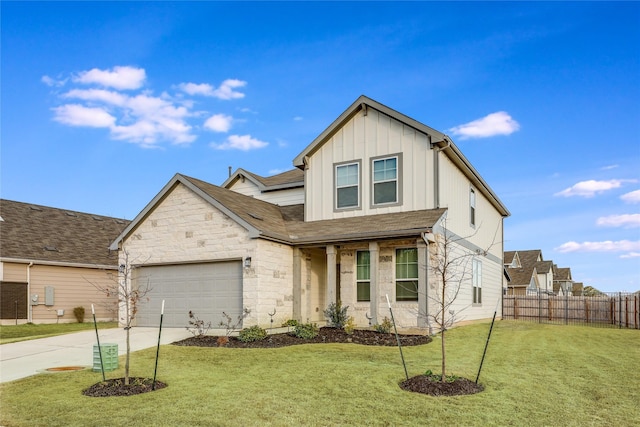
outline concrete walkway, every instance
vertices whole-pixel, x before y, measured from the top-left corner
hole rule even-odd
[[[52,337],[19,342],[0,345],[0,382],[7,382],[38,374],[49,368],[75,366],[93,367],[93,347],[96,343],[96,337],[95,330],[91,330]],[[131,350],[135,351],[157,346],[158,336],[158,328],[135,327],[131,329],[130,339]],[[126,334],[123,328],[99,329],[100,344],[117,344],[119,355],[126,354]],[[161,335],[161,344],[169,344],[193,335],[184,328],[163,328]]]

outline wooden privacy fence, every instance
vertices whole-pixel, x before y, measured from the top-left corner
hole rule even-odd
[[[610,293],[596,296],[560,296],[538,295],[503,295],[503,319],[507,319],[558,324],[582,324],[594,326],[640,329],[640,293]]]

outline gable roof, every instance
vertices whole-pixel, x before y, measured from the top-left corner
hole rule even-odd
[[[241,179],[248,179],[256,185],[261,192],[265,192],[293,188],[304,187],[304,172],[297,168],[268,177],[264,177],[248,171],[239,167],[222,185],[223,188],[229,188],[236,182]]]
[[[552,272],[553,268],[553,262],[551,261],[539,261],[534,264],[538,273],[541,274],[546,274]]]
[[[527,287],[531,284],[532,277],[537,284],[536,273],[535,267],[531,266],[524,266],[521,268],[508,268],[506,269],[511,279],[508,286],[511,287]]]
[[[353,103],[327,128],[306,147],[293,161],[294,166],[301,169],[306,168],[307,158],[311,156],[337,132],[344,124],[350,120],[359,112],[372,108],[420,132],[429,136],[433,146],[438,146],[462,172],[484,195],[503,217],[511,215],[507,208],[453,142],[449,136],[371,99],[363,95]]]
[[[0,258],[4,261],[12,260],[20,262],[41,262],[57,264],[104,266],[118,266],[118,254],[109,250],[109,244],[130,222],[127,220],[14,201],[2,199],[0,203]]]
[[[438,209],[375,215],[374,219],[364,221],[358,217],[308,222],[304,222],[304,205],[279,206],[221,187],[177,173],[169,182],[120,234],[111,244],[110,249],[114,250],[118,249],[120,242],[128,237],[135,229],[177,185],[184,185],[211,205],[225,214],[247,230],[249,237],[256,238],[260,237],[292,245],[307,244],[325,244],[340,242],[397,237],[417,236],[430,230],[445,213],[447,209]]]
[[[570,268],[562,268],[556,267],[558,266],[554,264],[553,268],[554,276],[554,282],[559,281],[572,281],[571,270]]]
[[[523,267],[524,266],[532,266],[536,264],[539,260],[543,260],[541,250],[536,249],[534,250],[521,250],[517,251],[519,259]]]
[[[512,263],[517,253],[517,251],[505,251],[503,255],[503,263],[506,265],[508,265]]]

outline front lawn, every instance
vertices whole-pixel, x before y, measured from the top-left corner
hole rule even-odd
[[[486,390],[476,395],[443,398],[405,392],[397,384],[405,378],[398,349],[393,347],[374,347],[351,344],[311,344],[272,349],[240,349],[161,346],[158,379],[168,384],[167,388],[131,397],[97,398],[82,396],[82,390],[99,381],[102,374],[89,371],[45,374],[0,385],[2,402],[0,426],[176,426],[180,425],[199,426],[422,426],[426,425],[477,426],[495,425],[536,426],[634,426],[640,424],[640,331],[634,330],[599,329],[586,327],[541,325],[501,321],[496,323],[480,381]],[[489,324],[480,324],[452,329],[448,334],[448,364],[451,373],[475,379]],[[440,364],[439,341],[437,337],[432,344],[403,348],[410,376],[417,375],[428,369],[437,370]],[[132,375],[152,377],[156,350],[152,348],[132,354]],[[109,379],[123,376],[121,369],[106,374]]]
[[[91,322],[86,322],[82,323],[46,324],[36,324],[30,323],[19,325],[0,325],[0,344],[22,341],[53,336],[94,329],[94,324]],[[114,328],[118,326],[117,322],[98,322],[98,329]]]

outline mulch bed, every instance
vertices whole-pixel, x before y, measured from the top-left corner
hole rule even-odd
[[[236,337],[223,337],[211,336],[191,337],[171,344],[178,346],[216,347],[237,348],[273,348],[312,343],[350,343],[377,346],[398,346],[395,334],[389,333],[381,333],[371,330],[355,330],[352,334],[348,334],[342,329],[327,327],[321,327],[317,336],[311,339],[304,339],[296,337],[290,333],[283,333],[273,334],[262,340],[246,343],[241,341]],[[441,382],[437,380],[432,376],[418,375],[400,383],[400,387],[404,390],[436,396],[451,396],[473,394],[482,391],[484,387],[464,378],[457,378],[453,381]],[[136,377],[130,377],[130,385],[124,386],[124,378],[109,380],[95,384],[83,391],[83,395],[97,397],[124,396],[133,395],[152,391],[152,379]],[[402,347],[422,345],[431,342],[432,338],[427,335],[399,335]],[[155,390],[164,388],[168,385],[157,380]]]
[[[97,383],[86,389],[82,393],[83,395],[93,397],[131,396],[148,392],[153,391],[153,379],[138,377],[129,377],[130,381],[130,385],[125,385],[125,378],[110,379],[104,382]],[[167,387],[167,384],[156,380],[155,385],[155,390],[158,390]]]
[[[465,378],[457,378],[451,382],[447,381],[443,382],[431,376],[425,375],[418,375],[400,383],[400,387],[404,390],[419,393],[427,394],[433,396],[453,396],[474,394],[484,390],[483,386]]]

